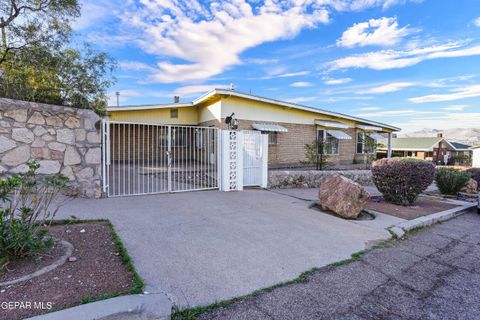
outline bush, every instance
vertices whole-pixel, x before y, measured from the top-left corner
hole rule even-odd
[[[425,190],[433,182],[435,171],[433,163],[424,160],[409,158],[388,158],[375,161],[372,165],[372,177],[375,185],[383,195],[385,201],[400,205],[410,205],[415,202],[419,194]]]
[[[466,171],[471,174],[471,178],[477,181],[479,188],[480,186],[480,168],[470,168],[466,170]]]
[[[471,177],[471,174],[467,172],[449,168],[439,168],[435,175],[435,180],[438,188],[442,194],[451,195],[455,195],[460,192],[462,188],[466,186]]]
[[[0,207],[0,271],[12,257],[16,257],[20,258],[37,255],[41,250],[49,248],[53,245],[53,240],[48,237],[47,227],[44,226],[50,224],[59,208],[58,205],[52,212],[50,209],[60,191],[65,187],[68,180],[65,176],[59,175],[39,177],[36,172],[39,167],[38,162],[28,162],[29,169],[28,172],[8,177],[7,179],[0,179],[0,201],[4,203]]]

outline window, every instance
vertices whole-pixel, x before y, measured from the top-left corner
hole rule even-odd
[[[178,119],[178,108],[171,108],[170,111],[170,118],[173,119]]]
[[[268,133],[268,144],[271,145],[277,145],[278,137],[278,136],[277,132],[272,132]]]
[[[339,153],[339,140],[333,136],[329,134],[326,130],[319,130],[317,131],[318,137],[318,153],[322,153],[322,148],[323,150],[323,154],[331,155],[335,155]],[[325,143],[319,143],[323,141]]]
[[[374,153],[375,145],[376,141],[365,133],[366,132],[359,131],[357,133],[356,152],[360,154],[364,154],[365,153],[369,154]]]

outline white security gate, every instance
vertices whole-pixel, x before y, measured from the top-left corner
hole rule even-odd
[[[261,134],[257,131],[243,131],[243,186],[260,186],[265,188],[267,187],[268,171],[268,135],[264,134]]]
[[[218,188],[218,167],[217,163],[218,133],[217,128],[203,127],[161,125],[119,122],[104,122],[104,131],[103,135],[104,143],[104,190],[109,197],[187,191],[214,189]]]

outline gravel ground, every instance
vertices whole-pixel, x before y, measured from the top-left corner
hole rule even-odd
[[[308,275],[304,281],[281,287],[237,303],[200,315],[200,319],[329,319],[480,319],[480,235],[479,230],[480,216],[472,212],[449,221],[412,234],[406,240],[398,241],[393,245],[373,250],[354,262],[335,267],[327,267]]]
[[[48,312],[50,303],[54,310],[61,309],[80,304],[83,298],[87,297],[104,295],[118,292],[127,293],[133,286],[133,277],[122,263],[118,255],[117,248],[113,241],[110,229],[106,223],[96,223],[76,224],[52,226],[50,232],[54,237],[68,241],[74,246],[73,256],[77,259],[73,262],[68,262],[45,274],[27,281],[4,287],[0,287],[0,319],[5,320],[21,319]],[[14,308],[4,304],[8,302],[20,302],[24,304]]]

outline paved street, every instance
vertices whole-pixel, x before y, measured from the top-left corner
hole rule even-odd
[[[480,319],[480,216],[472,212],[422,231],[412,234],[407,240],[401,241],[392,246],[376,249],[364,255],[357,261],[336,267],[328,267],[307,276],[304,281],[279,288],[200,316],[199,319],[363,319]]]

